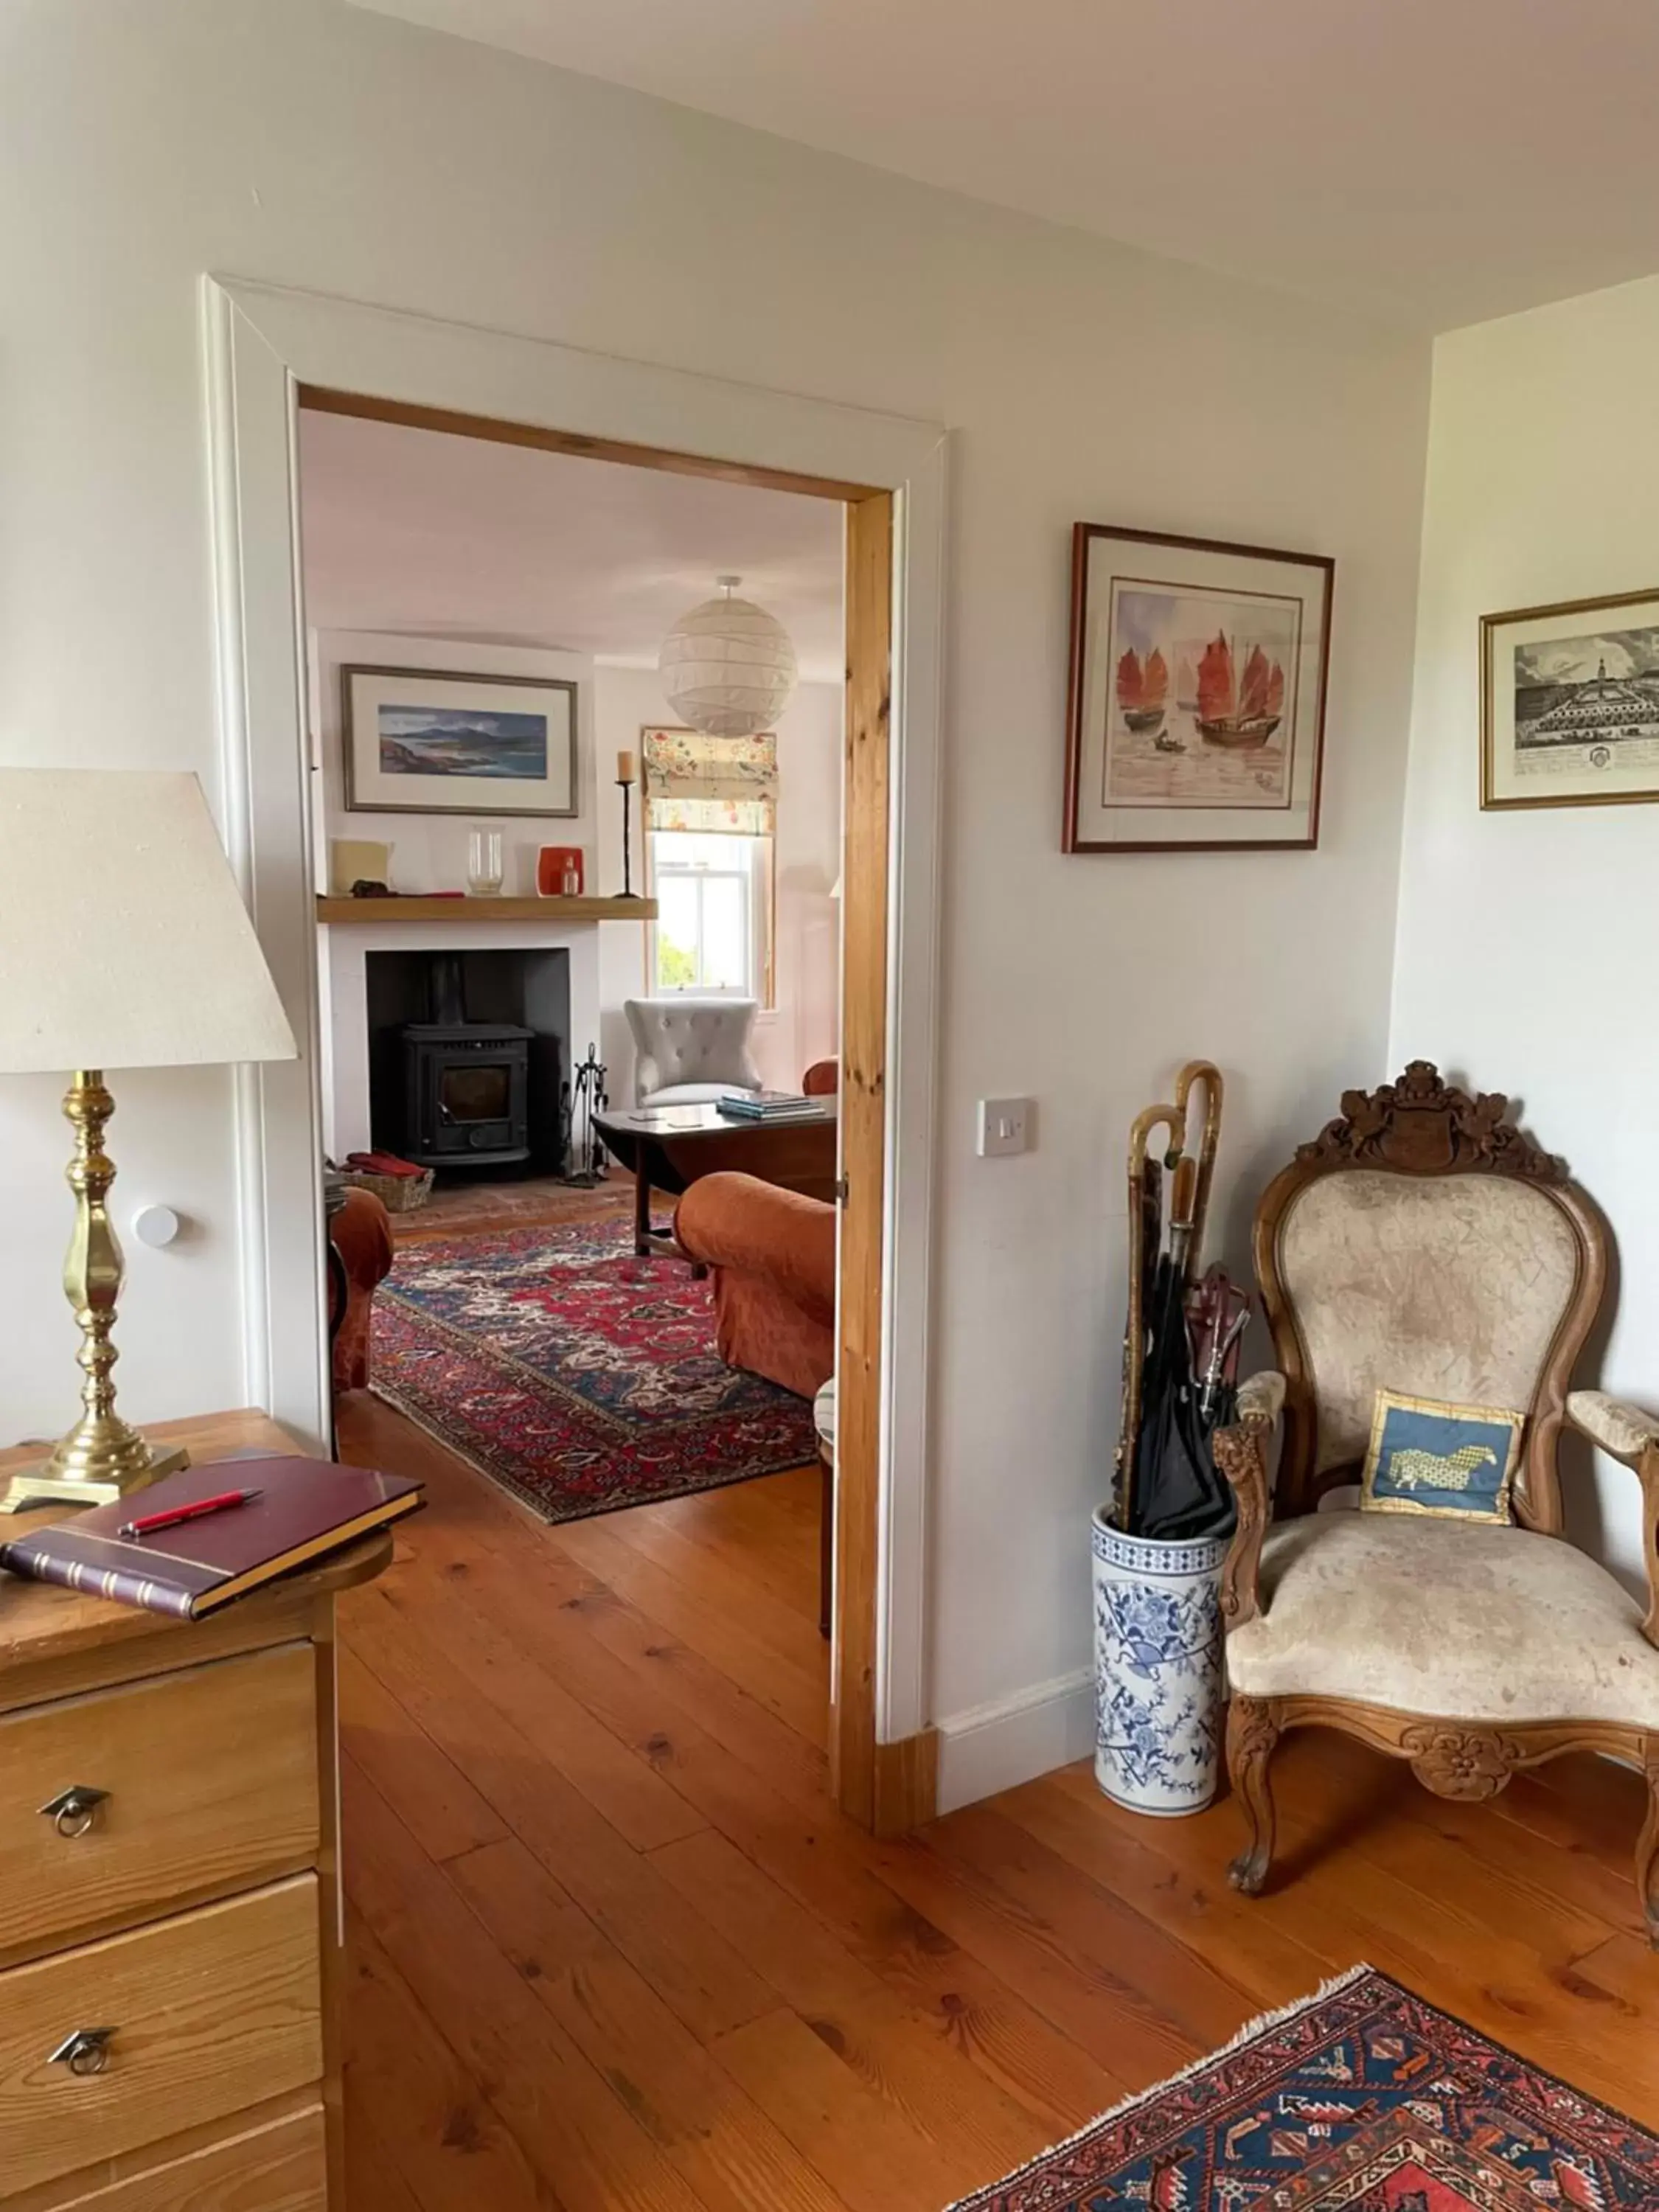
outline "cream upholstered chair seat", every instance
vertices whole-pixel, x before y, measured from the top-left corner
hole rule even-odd
[[[763,1085],[750,1050],[750,1037],[760,1007],[753,998],[675,996],[626,1000],[623,1006],[635,1046],[635,1108],[713,1103],[732,1092],[757,1092]]]
[[[1259,1578],[1262,1610],[1231,1634],[1226,1653],[1233,1689],[1258,1699],[1314,1695],[1468,1722],[1598,1720],[1659,1729],[1659,1651],[1642,1634],[1642,1609],[1606,1570],[1567,1542],[1521,1528],[1338,1509],[1276,1523],[1264,1537]]]

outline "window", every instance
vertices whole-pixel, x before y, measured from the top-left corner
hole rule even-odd
[[[659,905],[649,953],[653,989],[660,992],[727,992],[773,1005],[774,860],[777,788],[776,739],[772,732],[729,738],[684,729],[647,728],[641,732],[648,889]]]
[[[659,908],[656,927],[653,988],[659,991],[728,992],[770,1003],[771,838],[744,835],[655,830],[650,834],[651,885]]]

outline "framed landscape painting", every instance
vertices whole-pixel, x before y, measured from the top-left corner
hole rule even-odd
[[[1486,810],[1651,801],[1659,798],[1659,591],[1494,614],[1482,618],[1482,805]]]
[[[1334,562],[1326,557],[1082,523],[1074,526],[1066,787],[1063,849],[1072,853],[1314,847],[1316,838]]]
[[[569,817],[577,815],[575,682],[349,665],[342,670],[346,806],[349,811]]]

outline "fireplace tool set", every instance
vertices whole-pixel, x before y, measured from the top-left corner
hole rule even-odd
[[[1200,1274],[1223,1104],[1223,1080],[1213,1064],[1196,1060],[1182,1067],[1172,1102],[1146,1107],[1132,1124],[1127,1164],[1129,1273],[1114,1524],[1127,1534],[1169,1541],[1190,1541],[1229,1534],[1236,1516],[1231,1488],[1213,1462],[1212,1438],[1233,1416],[1241,1346],[1250,1302],[1218,1265]],[[1196,1149],[1191,1135],[1194,1093],[1202,1089],[1204,1114]],[[1161,1157],[1152,1151],[1152,1133],[1162,1128],[1167,1139]]]
[[[561,1134],[564,1170],[559,1179],[567,1185],[591,1188],[605,1179],[606,1154],[594,1121],[608,1104],[607,1067],[598,1060],[596,1047],[591,1043],[586,1058],[574,1067],[573,1079],[561,1085]]]

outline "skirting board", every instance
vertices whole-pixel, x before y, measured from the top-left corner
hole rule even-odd
[[[1094,1697],[1092,1673],[1081,1671],[1034,1686],[1012,1697],[975,1708],[939,1722],[938,1810],[950,1811],[1092,1754],[1094,1745]]]

